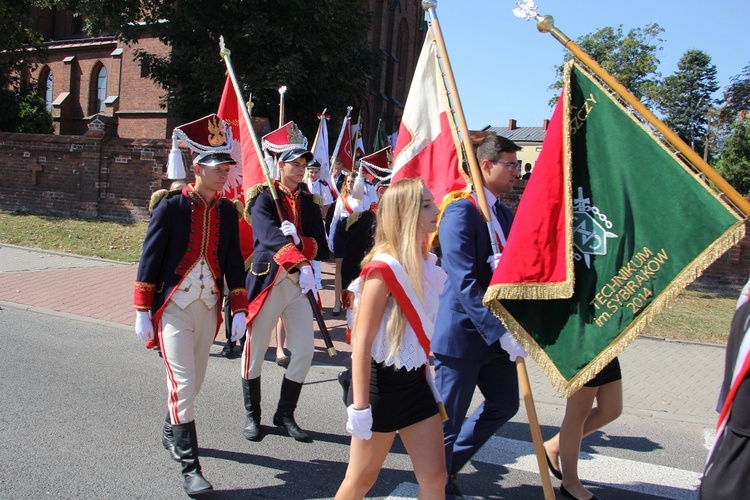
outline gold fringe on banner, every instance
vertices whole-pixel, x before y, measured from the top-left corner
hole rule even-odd
[[[485,296],[484,304],[495,316],[501,320],[508,330],[540,367],[558,393],[565,398],[569,397],[595,376],[628,346],[686,287],[696,279],[715,261],[728,250],[744,238],[745,232],[745,221],[736,215],[736,211],[711,189],[701,177],[660,140],[596,79],[591,79],[597,86],[655,141],[670,154],[677,163],[688,172],[729,211],[735,214],[738,220],[679,273],[664,289],[632,322],[627,328],[570,380],[565,379],[544,350],[508,311],[491,291],[498,286],[492,286]],[[572,172],[572,150],[570,142],[569,116],[565,115],[563,126],[565,155],[564,159],[567,191],[566,196],[572,192],[571,180]],[[522,300],[535,293],[539,299],[544,299],[544,288],[522,285],[517,285],[520,291],[514,294],[509,285],[504,285],[503,297]],[[570,240],[572,243],[572,202],[566,197],[566,228],[570,227]],[[567,63],[564,88],[570,89],[570,75],[573,63]],[[565,109],[569,109],[571,95],[569,91],[564,94]],[[567,264],[573,270],[572,245]]]

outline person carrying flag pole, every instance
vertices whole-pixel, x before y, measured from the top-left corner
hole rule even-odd
[[[483,174],[475,158],[446,50],[435,11],[436,2],[422,1],[422,8],[429,13],[429,31],[406,104],[396,145],[393,181],[406,177],[424,176],[437,199],[450,192],[466,186],[466,173],[463,165],[468,162],[477,203],[474,212],[480,213],[487,230],[483,233],[487,245],[496,237],[483,186]],[[446,498],[461,497],[453,479],[461,465],[472,456],[491,435],[486,433],[487,427],[503,425],[505,419],[489,413],[473,415],[462,424],[463,415],[459,416],[464,405],[461,400],[450,401],[443,392],[454,394],[466,394],[473,375],[465,377],[443,364],[443,381],[439,373],[440,329],[438,328],[432,341],[436,359],[436,381],[445,401],[450,420],[444,424],[446,444],[446,464],[450,475],[446,487]],[[486,345],[485,350],[501,356],[500,338],[516,360],[515,368],[521,385],[540,472],[546,469],[542,440],[524,361],[525,351],[509,336],[502,337],[503,325],[497,319],[492,335],[485,338],[475,329],[474,336]],[[491,277],[492,271],[491,265],[499,260],[499,248],[496,244],[482,250],[485,258],[472,264],[485,275]],[[546,500],[555,498],[549,476],[546,472],[540,476]],[[461,278],[458,274],[449,276],[449,280],[443,295],[455,294]],[[509,399],[514,393],[516,401],[508,401],[505,413],[514,413],[518,395],[516,386],[515,391],[507,392]],[[477,296],[471,313],[484,315],[481,298]],[[455,443],[459,443],[459,455],[455,465],[452,461]],[[484,291],[474,275],[473,281],[478,295],[483,295]],[[460,307],[466,324],[470,324],[473,318]],[[491,407],[500,407],[499,396],[493,396]],[[449,167],[438,171],[430,165],[445,165]],[[412,105],[414,111],[408,112],[411,100],[420,101]],[[509,354],[505,354],[505,364],[511,366]],[[439,241],[450,240],[451,236],[447,235]],[[437,321],[439,326],[445,323],[445,319]],[[507,152],[494,151],[496,156]],[[450,405],[458,410],[451,413]],[[459,163],[458,150],[463,161]],[[448,320],[460,321],[457,317]],[[488,425],[486,419],[493,420]]]
[[[312,323],[313,315],[318,324],[329,355],[334,356],[336,352],[319,308],[313,273],[309,261],[315,258],[326,258],[328,253],[321,214],[311,195],[301,188],[307,160],[312,160],[312,154],[306,148],[306,141],[294,124],[290,123],[265,137],[270,142],[288,145],[279,157],[280,181],[272,180],[257,140],[250,126],[250,117],[245,108],[243,113],[266,182],[251,189],[247,197],[246,215],[251,218],[255,240],[255,250],[247,281],[250,287],[247,323],[251,335],[243,350],[241,375],[243,396],[247,418],[243,433],[246,439],[256,441],[260,439],[261,395],[260,375],[265,351],[269,346],[271,332],[279,317],[284,318],[292,357],[282,382],[279,403],[273,418],[274,425],[285,428],[289,435],[299,441],[310,441],[309,435],[299,428],[294,417],[302,386],[311,363],[314,350]],[[240,103],[242,100],[230,58],[231,54],[220,37],[221,55],[225,62]]]

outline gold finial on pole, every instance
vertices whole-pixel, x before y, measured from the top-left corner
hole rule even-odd
[[[665,124],[660,120],[629,91],[575,43],[554,25],[554,17],[547,15],[540,15],[536,13],[537,8],[534,0],[527,0],[517,3],[518,7],[512,11],[518,17],[528,20],[535,19],[537,23],[537,30],[543,33],[549,33],[569,50],[585,66],[605,83],[664,137],[666,141],[682,154],[685,159],[703,174],[724,194],[730,202],[747,216],[750,216],[750,203],[739,193],[700,156]]]
[[[279,128],[283,126],[286,123],[285,118],[285,94],[288,88],[283,84],[278,90],[280,95],[279,116]]]

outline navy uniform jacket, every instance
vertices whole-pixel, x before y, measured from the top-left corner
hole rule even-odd
[[[435,323],[435,329],[431,342],[431,351],[450,357],[481,360],[491,357],[497,346],[493,346],[506,331],[504,326],[481,302],[492,276],[492,270],[487,261],[492,252],[487,226],[475,204],[470,199],[460,199],[449,204],[442,214],[439,231],[441,266],[449,276],[440,298],[440,305]],[[505,217],[499,219],[506,235],[509,234],[512,214],[506,207],[502,206]]]
[[[281,232],[274,201],[266,186],[259,185],[251,189],[247,205],[247,212],[250,216],[254,239],[254,251],[247,278],[247,289],[250,303],[248,309],[248,326],[261,308],[281,268],[289,272],[299,263],[314,260],[323,260],[328,258],[328,247],[320,208],[303,184],[293,194],[276,180],[276,189],[284,207],[285,217],[296,226],[301,241],[299,249]]]
[[[224,277],[229,287],[232,312],[245,312],[247,307],[247,294],[244,284],[244,264],[240,250],[238,232],[238,213],[232,202],[218,195],[210,207],[206,207],[205,201],[190,185],[179,192],[173,192],[158,204],[152,213],[143,246],[134,289],[134,302],[136,310],[147,310],[152,312],[152,318],[156,332],[165,305],[176,288],[204,254],[216,283],[217,290],[224,291]]]

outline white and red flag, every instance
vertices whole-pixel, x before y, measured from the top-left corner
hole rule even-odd
[[[405,106],[394,152],[393,173],[393,182],[406,178],[422,177],[438,203],[449,192],[465,188],[467,181],[461,171],[459,160],[459,151],[460,145],[448,100],[448,93],[440,70],[436,44],[430,33],[428,32],[420,55]]]
[[[264,182],[264,177],[252,139],[251,133],[244,118],[238,99],[230,77],[227,77],[218,109],[217,115],[231,125],[234,144],[232,154],[238,165],[232,167],[229,178],[222,194],[232,201],[238,200],[244,204],[246,191],[256,184]],[[242,218],[239,225],[240,237],[240,244],[243,256],[246,260],[252,253],[253,249],[252,227]]]
[[[339,138],[339,144],[337,150],[337,158],[341,159],[343,164],[343,168],[351,172],[353,166],[352,143],[352,134],[351,117],[347,115],[342,126],[342,131]]]

